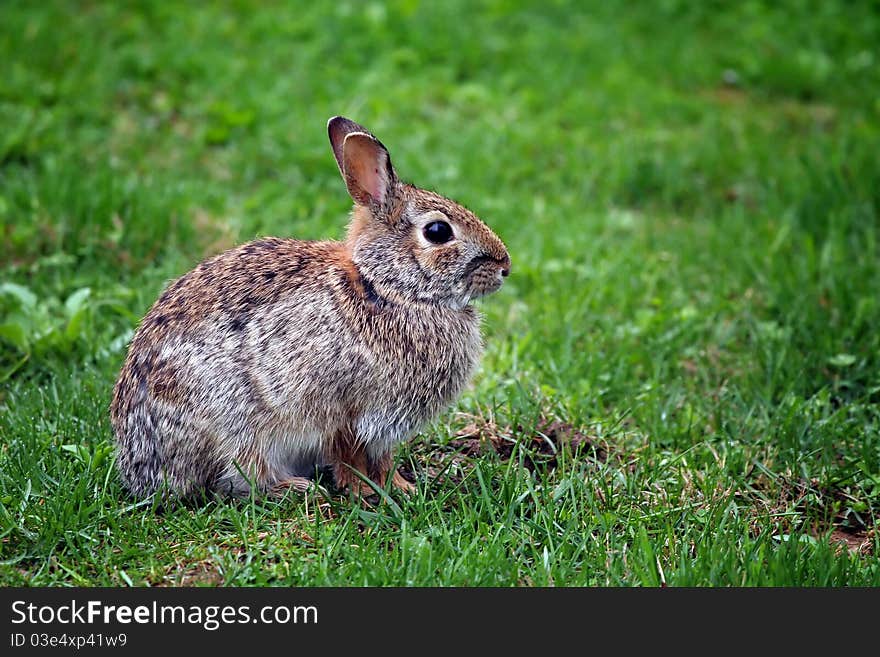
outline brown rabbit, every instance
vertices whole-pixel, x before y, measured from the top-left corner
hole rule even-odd
[[[470,305],[471,300],[498,290],[511,265],[504,243],[471,212],[447,198],[399,181],[385,146],[363,127],[341,116],[327,122],[332,151],[355,205],[346,242],[267,238],[253,241],[206,260],[168,286],[143,319],[133,339],[114,390],[110,413],[117,446],[117,462],[124,486],[138,498],[158,492],[186,498],[210,492],[233,495],[306,488],[317,467],[331,468],[337,485],[366,493],[373,492],[354,471],[384,486],[390,473],[393,484],[409,492],[413,486],[392,469],[394,450],[460,394],[482,353],[478,314]]]

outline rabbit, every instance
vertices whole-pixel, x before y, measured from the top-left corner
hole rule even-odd
[[[393,470],[395,450],[455,399],[476,369],[483,348],[479,315],[470,302],[499,289],[510,270],[510,254],[501,239],[472,212],[451,200],[399,180],[386,147],[363,126],[338,115],[327,122],[331,149],[354,205],[345,241],[305,241],[268,237],[247,243],[207,259],[167,286],[138,326],[114,387],[110,411],[121,483],[133,497],[143,499],[158,493],[173,497],[274,495],[307,490],[317,470],[331,471],[337,488],[365,496],[374,493],[365,478],[385,488],[390,474],[392,486],[411,494],[416,487]]]

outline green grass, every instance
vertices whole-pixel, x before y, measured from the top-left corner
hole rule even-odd
[[[421,3],[411,0],[387,3],[220,4],[3,2],[0,14],[0,585],[224,584],[249,585],[880,585],[880,247],[880,16],[872,2],[694,3]],[[401,452],[401,462],[419,475],[419,493],[365,508],[343,497],[299,496],[157,511],[128,499],[116,479],[108,417],[109,395],[131,331],[165,284],[209,254],[260,235],[340,238],[350,204],[325,138],[325,120],[339,112],[366,124],[388,145],[401,176],[468,204],[503,237],[512,255],[513,273],[500,293],[482,302],[488,351],[474,384],[458,403]],[[551,420],[585,440],[579,450],[538,447]],[[484,449],[465,456],[455,433],[483,436]]]

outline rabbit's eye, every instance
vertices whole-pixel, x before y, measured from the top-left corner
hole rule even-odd
[[[426,225],[423,230],[423,234],[427,240],[435,244],[441,244],[450,241],[453,237],[453,232],[451,227],[446,221],[435,221]]]

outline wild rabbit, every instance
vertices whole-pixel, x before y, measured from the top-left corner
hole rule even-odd
[[[392,469],[394,450],[459,395],[477,363],[482,349],[478,315],[469,302],[499,289],[511,265],[504,243],[470,211],[447,198],[399,181],[385,146],[359,124],[338,116],[327,122],[331,146],[354,206],[345,242],[266,238],[247,243],[206,260],[168,286],[143,319],[132,340],[114,390],[110,411],[122,484],[140,499],[158,492],[185,499],[212,492],[236,496],[250,493],[282,493],[286,488],[305,489],[316,468],[331,468],[337,486],[365,494],[373,492],[354,471],[384,486],[390,473],[393,485],[410,492],[414,487]]]

